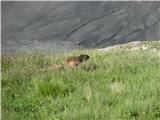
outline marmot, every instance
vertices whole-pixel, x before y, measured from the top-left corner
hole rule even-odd
[[[81,64],[89,59],[89,56],[87,55],[83,55],[83,54],[79,56],[75,56],[69,57],[67,58],[66,65],[69,67],[76,68],[80,66]]]
[[[84,54],[83,54],[79,56],[76,56],[68,57],[64,65],[55,64],[50,67],[53,68],[55,70],[60,70],[66,68],[64,67],[71,68],[76,68],[80,67],[81,64],[89,59],[89,56]]]

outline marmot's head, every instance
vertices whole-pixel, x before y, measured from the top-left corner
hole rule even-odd
[[[88,60],[90,58],[88,57],[90,56],[86,55],[83,54],[79,56],[80,63],[81,62],[83,62]]]

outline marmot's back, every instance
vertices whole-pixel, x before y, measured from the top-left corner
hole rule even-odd
[[[68,57],[66,62],[68,63],[72,61],[72,62],[75,61],[79,61],[79,57],[73,56],[72,57]]]

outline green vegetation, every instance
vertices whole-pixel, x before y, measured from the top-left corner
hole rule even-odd
[[[45,54],[28,54],[6,55],[2,55],[2,119],[5,120],[130,120],[134,119],[143,120],[156,120],[160,119],[160,55],[159,51],[144,50],[132,51],[127,51],[119,49],[106,52],[102,52],[94,50],[88,51],[76,51],[59,55]],[[49,70],[48,67],[52,64],[62,63],[66,56],[80,54],[85,53],[90,55],[90,59],[79,69],[75,70],[68,69],[57,71]]]

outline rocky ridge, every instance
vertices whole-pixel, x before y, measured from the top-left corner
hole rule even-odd
[[[99,1],[94,2],[88,1],[69,2],[63,1],[64,2],[52,1],[29,1],[31,2],[23,1],[2,1],[2,51],[31,51],[35,50],[57,52],[62,51],[66,51],[79,48],[105,48],[109,46],[131,42],[136,41],[141,41],[160,40],[160,2],[156,1],[151,2],[143,1],[130,1],[126,2],[110,1]]]

